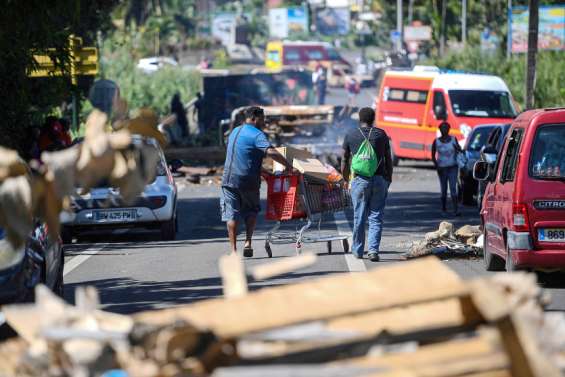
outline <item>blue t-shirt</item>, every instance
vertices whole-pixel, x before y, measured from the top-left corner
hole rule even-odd
[[[223,186],[249,190],[258,190],[260,186],[260,177],[262,162],[265,155],[266,151],[271,145],[266,136],[263,132],[254,126],[249,124],[245,124],[234,129],[229,137],[223,176],[222,181]],[[234,150],[234,142],[236,138],[235,146]]]

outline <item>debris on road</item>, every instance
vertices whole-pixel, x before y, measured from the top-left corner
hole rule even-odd
[[[504,376],[553,377],[565,370],[565,320],[544,312],[542,307],[547,301],[533,274],[520,273],[464,281],[434,257],[391,265],[362,273],[344,274],[248,292],[245,285],[250,276],[270,276],[312,263],[311,257],[262,272],[248,274],[233,256],[224,258],[223,273],[233,275],[223,281],[237,285],[226,289],[230,297],[207,300],[173,308],[143,312],[129,317],[102,312],[96,309],[97,299],[92,290],[82,291],[75,308],[64,304],[58,298],[40,291],[36,305],[6,307],[8,323],[15,327],[21,337],[0,343],[0,376],[81,376],[110,375],[151,377],[156,376],[315,376]]]
[[[427,233],[424,240],[414,242],[408,252],[403,255],[407,259],[417,258],[428,255],[435,255],[441,258],[462,257],[479,257],[482,253],[482,233],[478,226],[465,225],[455,231],[452,223],[445,221],[441,222],[437,231]]]

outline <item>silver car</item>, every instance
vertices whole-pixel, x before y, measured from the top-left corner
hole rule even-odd
[[[63,220],[62,238],[64,243],[71,243],[74,236],[82,232],[96,230],[113,230],[119,228],[132,228],[136,227],[160,230],[162,240],[173,240],[176,234],[177,224],[177,189],[173,178],[167,166],[164,154],[155,139],[144,139],[136,136],[133,143],[146,143],[158,149],[160,157],[157,168],[157,174],[155,180],[146,186],[143,192],[133,205],[127,206],[122,203],[117,189],[104,186],[91,189],[89,193],[82,195],[72,202],[73,214],[69,219]]]

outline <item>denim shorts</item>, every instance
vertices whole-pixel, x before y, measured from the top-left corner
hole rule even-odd
[[[259,189],[255,190],[241,190],[237,188],[227,187],[221,187],[222,192],[220,198],[220,202],[222,221],[226,222],[233,220],[245,220],[251,216],[256,217],[260,210],[260,193]]]

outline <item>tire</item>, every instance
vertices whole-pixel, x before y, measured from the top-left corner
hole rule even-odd
[[[55,284],[53,288],[54,293],[60,297],[63,298],[64,294],[64,256],[62,252],[61,257],[61,259],[59,275],[56,283]]]
[[[176,236],[176,215],[174,215],[174,217],[170,220],[166,221],[161,224],[161,240],[169,241],[170,240],[174,240]]]
[[[60,236],[63,244],[71,244],[72,242],[73,237],[73,233],[71,229],[67,227],[62,227],[61,229]]]
[[[521,270],[521,268],[517,267],[514,263],[511,252],[510,251],[507,245],[506,247],[506,259],[505,264],[506,268],[506,272],[511,273]]]
[[[461,189],[461,196],[462,204],[472,206],[470,205],[474,205],[473,190],[470,183],[467,178],[466,178],[462,180]]]
[[[342,242],[342,248],[344,253],[348,253],[349,251],[349,244],[348,239],[343,239]]]
[[[487,239],[487,232],[488,231],[484,230],[483,235],[483,258],[486,271],[504,271],[505,267],[504,260],[499,257],[500,256],[495,255],[488,250]]]

